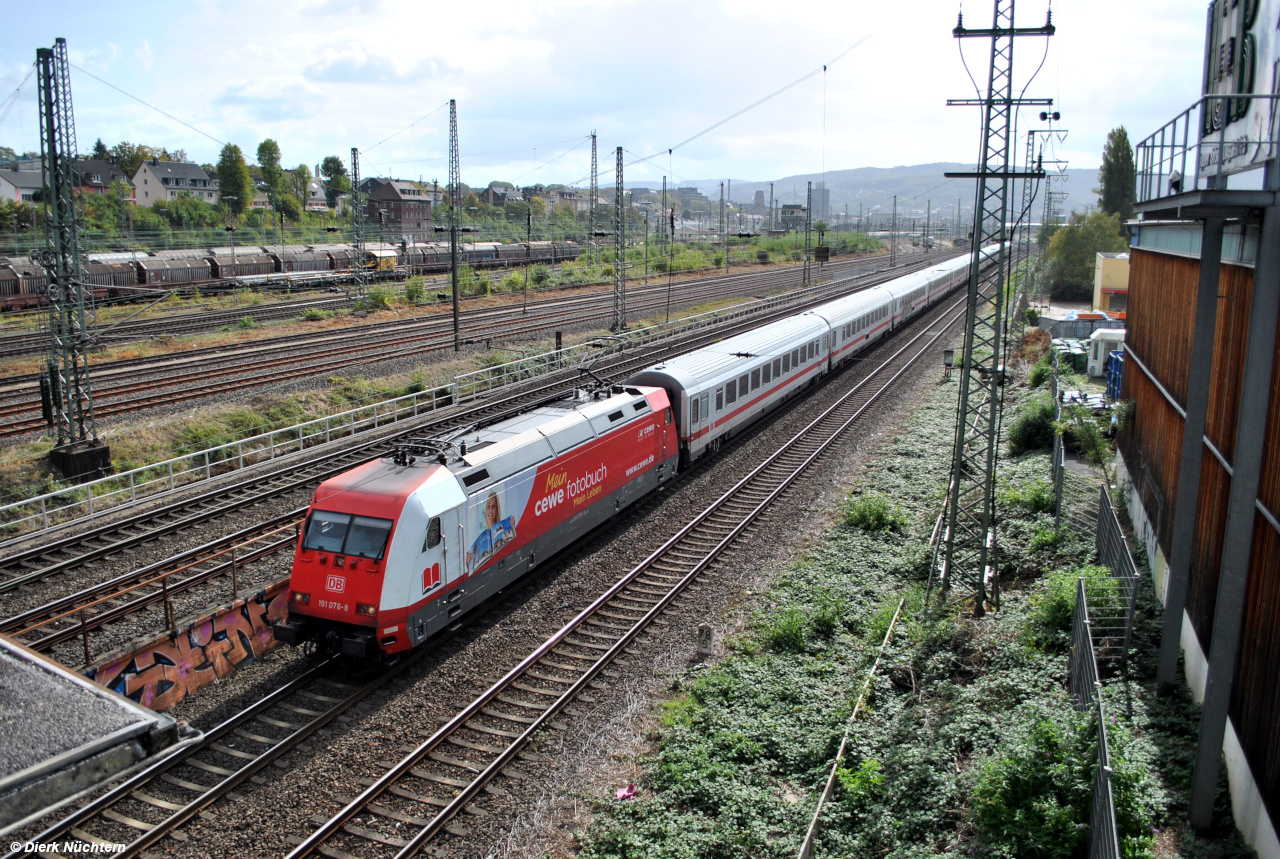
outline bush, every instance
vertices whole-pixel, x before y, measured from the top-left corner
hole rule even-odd
[[[536,286],[544,286],[551,278],[551,273],[547,266],[543,265],[537,265],[533,267],[530,277],[532,282]]]
[[[252,316],[243,316],[236,325],[241,330],[252,330],[261,327]]]
[[[1055,431],[1054,422],[1054,404],[1049,396],[1040,396],[1028,402],[1009,429],[1009,445],[1011,453],[1016,456],[1026,452],[1052,449]]]
[[[1028,484],[1010,486],[999,493],[999,497],[1002,502],[1011,507],[1021,507],[1033,514],[1053,512],[1055,501],[1052,484],[1045,480],[1038,480]]]
[[[994,855],[1069,859],[1078,853],[1086,838],[1086,830],[1081,824],[1088,821],[1091,799],[1089,724],[1082,718],[1069,716],[1065,727],[1046,717],[1033,726],[1027,736],[1001,746],[1001,754],[982,765],[973,794],[973,815],[984,840],[990,844]]]
[[[300,316],[306,321],[319,321],[331,318],[335,315],[333,311],[327,311],[316,308],[307,308]]]
[[[760,627],[760,638],[770,649],[782,652],[803,650],[807,641],[808,622],[804,612],[797,607],[793,606],[771,616]]]
[[[419,274],[409,278],[404,287],[404,294],[407,301],[411,303],[415,304],[422,300],[425,289],[425,279]]]
[[[1029,631],[1033,640],[1041,646],[1066,646],[1073,621],[1079,579],[1084,577],[1090,601],[1107,602],[1119,596],[1119,582],[1106,566],[1087,565],[1075,568],[1054,570],[1042,579],[1030,601],[1031,609],[1028,619]]]
[[[899,508],[895,505],[891,505],[887,498],[879,494],[870,494],[850,498],[844,504],[843,519],[846,524],[869,532],[884,531],[899,531],[905,526],[905,520]]]
[[[1036,308],[1031,307],[1027,307],[1024,314],[1027,324],[1034,326],[1038,325],[1040,314]]]

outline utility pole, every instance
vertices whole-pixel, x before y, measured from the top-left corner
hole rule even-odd
[[[524,298],[523,302],[522,315],[527,314],[528,284],[529,286],[529,271],[532,262],[531,243],[531,236],[532,214],[531,201],[526,201],[526,250],[527,258],[525,268]]]
[[[803,282],[806,286],[810,280],[811,256],[812,203],[812,182],[808,182],[805,212],[805,237],[803,271]]]
[[[659,223],[659,240],[661,249],[665,254],[667,243],[672,238],[667,235],[666,229],[668,216],[667,178],[664,174],[662,189],[662,214]]]
[[[892,218],[891,222],[890,239],[891,250],[890,255],[890,267],[896,266],[896,259],[897,243],[896,239],[897,235],[896,206],[896,195],[893,195],[893,201]]]
[[[946,178],[976,179],[975,213],[959,397],[943,545],[943,562],[940,580],[943,600],[951,587],[959,585],[972,592],[974,617],[984,616],[988,600],[998,607],[999,589],[994,504],[998,436],[1001,423],[1005,373],[1003,335],[1008,321],[1003,292],[1010,265],[1004,245],[1007,239],[1010,182],[1017,179],[1042,177],[1042,172],[1016,171],[1011,163],[1013,112],[1019,105],[1052,104],[1050,100],[1025,99],[1013,97],[1013,47],[1016,36],[1053,36],[1051,13],[1041,28],[1014,28],[1014,0],[993,0],[993,17],[990,29],[966,29],[961,13],[953,32],[956,38],[987,38],[991,40],[988,86],[985,98],[948,100],[949,105],[981,106],[983,138],[977,172],[945,173]],[[993,260],[983,260],[983,248],[994,244]]]
[[[644,258],[645,284],[647,287],[649,272],[649,218],[648,211],[644,211],[645,238],[644,243]]]
[[[768,229],[771,233],[775,229],[774,210],[774,185],[771,181],[769,184],[769,224]]]
[[[597,230],[596,209],[599,192],[598,184],[597,139],[596,131],[591,132],[591,161],[590,178],[589,223],[587,233],[589,241],[594,248],[595,240],[594,234]],[[593,260],[598,260],[598,254],[593,254]]]
[[[367,293],[367,272],[365,260],[366,248],[364,226],[364,207],[360,198],[360,182],[359,153],[356,147],[351,148],[351,171],[352,183],[351,200],[352,240],[355,257],[354,278],[355,294],[358,301],[365,298]]]
[[[926,251],[928,248],[927,243],[931,227],[931,200],[927,200],[926,215],[924,231],[922,238],[922,245]]]
[[[614,235],[615,240],[614,291],[613,324],[610,329],[616,333],[627,329],[625,290],[625,258],[626,246],[625,235],[626,225],[625,218],[624,195],[623,149],[620,145],[616,150],[615,215]]]
[[[97,437],[87,353],[96,338],[96,322],[92,291],[84,286],[81,270],[80,219],[75,171],[77,149],[69,73],[70,67],[65,39],[57,38],[54,47],[37,49],[37,75],[43,179],[47,213],[45,250],[31,252],[31,261],[44,267],[48,275],[50,348],[46,368],[39,374],[44,418],[56,436],[56,447],[49,453],[51,464],[67,478],[82,479],[103,476],[111,471],[110,448]]]
[[[727,223],[726,219],[725,198],[725,183],[721,181],[720,186],[719,234],[724,258],[725,273],[727,277],[729,271],[728,258]]]

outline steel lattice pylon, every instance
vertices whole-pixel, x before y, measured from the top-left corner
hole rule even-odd
[[[625,229],[623,148],[619,146],[616,150],[615,217],[614,231],[615,243],[613,310],[613,323],[610,329],[619,333],[627,328],[625,257],[626,246],[625,237]]]
[[[50,353],[41,380],[45,417],[57,438],[57,446],[98,445],[87,354],[96,337],[95,310],[92,291],[85,288],[81,278],[80,217],[75,169],[77,151],[66,41],[59,38],[52,49],[37,49],[37,76],[44,193],[47,199],[46,249],[32,252],[32,260],[45,268],[49,275]]]
[[[450,218],[451,287],[454,342],[455,353],[461,351],[461,340],[459,315],[460,311],[459,258],[458,242],[460,227],[460,211],[463,201],[461,195],[460,162],[457,121],[456,99],[450,99],[449,156],[449,178],[451,198]]]
[[[351,198],[352,242],[354,250],[354,290],[357,298],[364,298],[367,294],[366,244],[364,228],[364,206],[361,200],[359,158],[358,149],[354,147],[351,150]]]
[[[595,234],[598,230],[596,209],[599,191],[598,182],[597,139],[596,131],[592,131],[591,136],[591,157],[589,198],[589,219],[587,233],[588,248],[595,248],[596,240]],[[592,259],[598,259],[598,248],[597,252],[592,254]]]
[[[1041,177],[1037,171],[1016,172],[1010,163],[1014,109],[1021,104],[1047,103],[1043,100],[1025,100],[1013,98],[1013,47],[1016,36],[1053,34],[1051,19],[1041,28],[1015,29],[1013,0],[994,0],[991,29],[966,30],[961,16],[953,33],[957,38],[978,37],[991,39],[987,95],[980,99],[950,100],[949,104],[979,105],[983,110],[983,138],[977,170],[971,174],[946,174],[951,177],[976,179],[975,211],[962,368],[945,532],[941,585],[944,593],[957,584],[972,591],[975,617],[984,614],[987,600],[998,601],[994,504],[996,449],[1004,371],[1002,341],[1007,320],[1003,290],[1009,268],[1008,236],[1009,184],[1013,179]],[[990,245],[999,246],[984,271],[983,249]]]

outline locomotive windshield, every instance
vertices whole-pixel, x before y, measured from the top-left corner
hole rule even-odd
[[[381,559],[393,524],[391,520],[326,511],[315,510],[309,518],[303,544],[304,550],[316,550],[363,557],[373,559]]]

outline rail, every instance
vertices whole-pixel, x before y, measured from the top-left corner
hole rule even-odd
[[[95,515],[114,507],[173,492],[196,482],[266,462],[316,446],[479,397],[498,388],[571,367],[593,356],[640,347],[729,321],[762,313],[803,299],[859,276],[852,275],[742,304],[726,310],[710,311],[674,321],[629,331],[603,341],[594,341],[463,374],[445,384],[194,452],[66,488],[55,490],[0,506],[0,530],[13,536],[0,543],[1,549],[36,529],[47,529],[50,525]]]
[[[1246,164],[1261,166],[1262,162],[1275,156],[1278,140],[1274,131],[1255,138],[1245,135],[1228,139],[1227,130],[1239,117],[1238,105],[1248,106],[1251,99],[1269,100],[1273,112],[1277,94],[1222,94],[1203,96],[1137,145],[1135,152],[1137,172],[1136,202],[1141,203],[1190,191],[1223,187],[1224,171],[1230,169],[1231,162],[1244,159]],[[1272,117],[1263,127],[1274,130],[1277,124]]]

